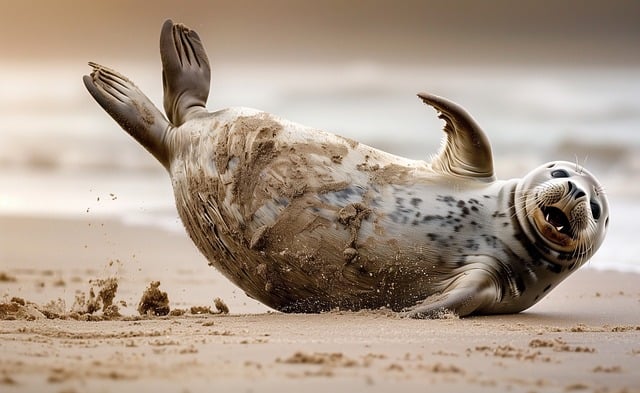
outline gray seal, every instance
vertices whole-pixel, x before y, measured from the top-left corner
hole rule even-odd
[[[463,108],[443,98],[425,92],[417,95],[436,110],[444,121],[445,138],[441,151],[430,161],[405,159],[339,136],[294,123],[257,110],[236,107],[211,113],[205,109],[210,87],[210,65],[198,33],[167,20],[161,29],[160,47],[166,118],[130,80],[113,70],[91,62],[92,74],[83,77],[86,87],[98,103],[166,168],[172,180],[178,212],[190,237],[209,262],[252,297],[281,312],[319,312],[335,309],[359,310],[385,307],[412,317],[437,317],[451,311],[457,315],[515,313],[532,306],[594,254],[604,239],[610,214],[607,199],[594,175],[578,165],[561,161],[544,164],[520,179],[500,181],[495,177],[490,143],[481,128]]]

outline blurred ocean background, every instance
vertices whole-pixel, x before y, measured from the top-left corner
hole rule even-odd
[[[229,1],[187,1],[178,6],[164,0],[155,3],[116,1],[100,4],[28,1],[3,3],[4,21],[0,32],[0,215],[82,218],[99,216],[114,217],[130,225],[151,225],[182,233],[168,176],[154,159],[112,121],[87,93],[80,78],[91,70],[85,63],[92,60],[113,67],[134,81],[160,108],[163,102],[158,47],[159,28],[164,19],[170,17],[199,31],[214,69],[208,108],[212,111],[236,105],[264,110],[293,121],[333,132],[396,154],[426,160],[440,147],[442,121],[414,95],[423,90],[447,97],[465,107],[485,130],[492,143],[496,172],[501,179],[523,176],[531,169],[547,161],[561,159],[582,164],[599,178],[609,197],[612,212],[609,236],[588,267],[640,272],[640,72],[640,3],[631,1],[593,2],[426,2],[418,1],[308,2],[281,1],[240,4]]]

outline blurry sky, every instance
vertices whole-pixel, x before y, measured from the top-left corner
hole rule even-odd
[[[359,59],[376,62],[403,63],[454,63],[477,62],[513,64],[525,63],[635,66],[640,64],[640,1],[513,1],[509,0],[467,1],[351,1],[339,0],[317,1],[276,0],[266,1],[204,1],[146,1],[0,0],[2,20],[0,27],[0,61],[63,59],[110,60],[121,56],[133,60],[156,60],[159,28],[166,17],[182,22],[197,30],[203,36],[210,55],[219,61],[330,62],[339,59]]]

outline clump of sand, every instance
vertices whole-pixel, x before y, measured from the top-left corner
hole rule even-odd
[[[218,311],[218,313],[223,314],[227,314],[229,313],[229,309],[225,302],[220,298],[215,298],[214,301],[214,305],[215,307]]]
[[[220,298],[214,298],[214,306],[215,310],[212,310],[211,306],[192,306],[188,311],[193,315],[214,314],[229,314],[229,309],[225,302]],[[185,314],[188,310],[180,309],[172,309],[169,314],[171,316],[180,316]]]
[[[68,319],[97,321],[102,320],[115,320],[125,318],[120,312],[119,306],[126,307],[126,301],[115,302],[118,286],[118,278],[112,277],[104,279],[93,279],[89,281],[90,287],[87,293],[79,291],[75,296],[75,300],[70,310],[67,310],[64,300],[60,299],[53,300],[41,306],[18,297],[0,299],[0,320]],[[181,309],[170,310],[169,295],[159,289],[160,281],[152,281],[143,293],[138,305],[137,311],[142,317],[169,316],[182,316],[187,314],[187,310]],[[212,306],[194,306],[189,310],[191,315],[210,314],[229,314],[229,308],[223,300],[215,297],[212,311]]]
[[[18,280],[13,276],[12,276],[5,272],[0,272],[0,282],[15,282]]]
[[[149,284],[149,286],[143,293],[137,309],[140,315],[145,315],[164,316],[170,314],[169,299],[167,293],[159,290],[160,282],[158,281],[154,281]]]
[[[0,302],[0,320],[29,320],[44,319],[46,317],[38,308],[34,303],[28,302],[21,298],[13,297],[8,301]]]
[[[72,307],[72,311],[81,315],[86,314],[93,314],[98,311],[102,310],[104,317],[116,317],[120,316],[119,309],[117,305],[113,303],[118,289],[118,280],[114,277],[104,279],[94,279],[89,281],[91,286],[87,297],[83,292],[76,295],[75,303]]]
[[[53,300],[45,304],[41,305],[14,296],[8,301],[0,302],[0,319],[5,320],[67,319],[78,319],[92,320],[113,319],[121,317],[118,305],[113,302],[117,293],[118,283],[116,277],[90,280],[90,286],[88,294],[81,292],[77,293],[71,310],[67,311],[65,302],[61,299]],[[93,315],[100,312],[102,315]]]
[[[348,358],[343,354],[338,352],[332,353],[327,353],[319,352],[309,353],[298,351],[291,356],[283,359],[279,358],[275,362],[290,364],[303,364],[324,365],[348,367],[358,366],[358,362],[352,359]]]
[[[152,281],[144,292],[139,302],[138,309],[139,314],[145,316],[181,316],[187,313],[185,309],[170,309],[168,294],[159,289],[160,281]],[[189,311],[192,315],[209,314],[229,314],[229,309],[225,302],[220,298],[215,298],[214,303],[215,311],[211,309],[211,306],[192,306]]]

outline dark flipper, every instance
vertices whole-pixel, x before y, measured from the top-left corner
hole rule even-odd
[[[115,71],[94,63],[89,63],[93,68],[93,72],[83,77],[84,84],[90,93],[105,111],[126,131],[132,136],[159,160],[166,169],[169,165],[170,158],[167,146],[167,134],[170,128],[170,124],[163,115],[143,93],[129,80]]]
[[[160,49],[163,68],[164,106],[167,115],[172,124],[179,126],[189,119],[204,111],[210,88],[210,80],[211,72],[209,62],[205,50],[197,33],[181,24],[173,24],[172,20],[167,20],[162,27],[160,41]]]
[[[438,156],[433,160],[432,165],[435,169],[452,174],[487,181],[495,180],[491,147],[489,141],[480,127],[464,108],[446,99],[427,93],[419,93],[418,96],[427,104],[439,111],[439,117],[446,122],[444,129],[446,136],[444,147]]]

